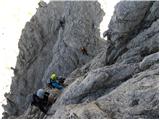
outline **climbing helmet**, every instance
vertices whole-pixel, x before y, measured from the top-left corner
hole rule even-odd
[[[53,73],[50,78],[52,80],[56,80],[57,79],[57,75],[54,73]]]
[[[39,89],[36,94],[37,94],[38,97],[42,99],[44,98],[44,93],[46,92],[42,89]]]

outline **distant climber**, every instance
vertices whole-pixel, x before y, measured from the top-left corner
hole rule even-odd
[[[59,23],[56,30],[58,31],[60,28],[64,29],[65,25],[65,18],[64,17],[59,19]]]
[[[80,50],[82,53],[88,56],[89,55],[85,47],[81,47]]]
[[[63,90],[64,86],[64,80],[66,79],[60,76],[59,77],[54,73],[53,72],[51,76],[49,80],[48,78],[47,85],[50,89],[51,88],[57,88],[59,90]]]
[[[15,75],[18,71],[16,68],[11,67],[9,68],[12,69]]]
[[[65,19],[63,17],[62,20],[61,18],[59,22],[60,26],[61,27],[64,29],[65,23]]]

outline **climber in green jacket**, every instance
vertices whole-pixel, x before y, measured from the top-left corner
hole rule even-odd
[[[63,85],[65,79],[66,78],[64,78],[60,76],[58,76],[54,73],[53,72],[50,78],[50,79],[47,80],[47,86],[50,88],[55,88],[62,91],[64,87],[64,83]]]

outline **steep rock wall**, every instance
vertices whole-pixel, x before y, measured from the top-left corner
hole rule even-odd
[[[46,3],[40,2],[39,7],[35,15],[31,18],[30,22],[27,22],[25,27],[22,31],[22,34],[19,41],[19,49],[20,51],[17,60],[15,75],[12,82],[11,88],[11,92],[5,95],[7,99],[7,104],[4,108],[9,116],[16,116],[21,114],[25,111],[28,106],[28,101],[32,93],[39,88],[44,87],[46,82],[53,71],[60,75],[65,77],[75,69],[78,67],[80,67],[90,60],[97,54],[104,42],[103,40],[100,40],[99,25],[102,19],[104,12],[100,8],[100,4],[97,2],[76,2],[51,2],[47,5]],[[87,51],[88,55],[83,54],[80,50],[83,46]]]
[[[56,38],[52,45],[51,50],[46,47],[51,53],[51,57],[47,58],[50,60],[44,70],[40,80],[36,80],[36,81],[44,84],[50,73],[54,70],[60,75],[67,76],[65,83],[68,85],[63,92],[52,106],[46,116],[36,108],[28,107],[24,114],[23,114],[17,118],[159,118],[159,90],[158,82],[159,74],[159,1],[120,1],[115,7],[115,11],[110,21],[109,28],[105,33],[109,39],[106,42],[102,41],[99,37],[98,27],[103,15],[98,2],[62,2],[64,11],[61,18],[65,18],[65,28],[61,27],[59,31],[55,33]],[[77,49],[82,45],[83,46],[87,45],[89,56],[82,55]],[[17,83],[13,81],[12,86]],[[38,65],[35,69],[40,69]],[[38,88],[38,86],[33,88],[34,90]],[[30,90],[27,94],[34,91]],[[33,85],[37,85],[37,83],[32,83]],[[64,58],[60,55],[66,56]],[[51,2],[49,5],[55,2]],[[62,65],[64,67],[58,67]],[[7,105],[9,106],[9,101]]]
[[[118,3],[115,7],[115,11],[110,23],[107,37],[109,38],[103,50],[91,61],[81,68],[79,68],[70,74],[70,75],[65,82],[70,84],[52,107],[49,112],[52,114],[44,117],[48,118],[159,118],[158,88],[159,89],[158,83],[159,73],[158,61],[159,63],[159,27],[159,16],[158,12],[159,8],[159,2],[153,2],[148,1],[144,2],[132,1],[133,2],[125,1]]]

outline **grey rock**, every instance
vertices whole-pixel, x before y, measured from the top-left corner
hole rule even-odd
[[[155,52],[158,52],[159,47],[158,43],[159,45],[159,30],[157,26],[159,26],[159,20],[158,20],[154,22],[153,22],[151,26],[146,29],[142,32],[140,33],[127,44],[127,51],[123,54],[120,56],[119,57],[116,62],[121,63],[135,63],[139,62],[146,56]]]
[[[110,115],[110,118],[136,118],[134,119],[141,118],[158,118],[159,114],[158,116],[158,83],[157,85],[158,79],[158,69],[154,70],[148,70],[140,73],[136,76],[124,83],[116,89],[107,95],[100,98],[96,101],[99,106],[103,111],[107,111],[108,115]]]
[[[89,72],[87,76],[78,79],[69,86],[66,89],[61,96],[58,101],[59,102],[62,104],[66,104],[77,103],[81,101],[84,98],[89,95],[94,94],[99,90],[102,89],[106,89],[104,90],[110,89],[119,83],[120,83],[126,79],[130,77],[135,73],[139,71],[138,65],[137,64],[133,64],[131,65],[117,65],[101,68],[94,70],[91,72]],[[93,99],[96,99],[96,95],[94,95],[95,98]]]
[[[109,25],[109,29],[111,38],[109,38],[113,41],[118,41],[122,39],[123,40],[122,38],[126,38],[126,39],[131,35],[128,33],[133,32],[133,30],[137,28],[137,26],[141,23],[144,18],[147,11],[150,7],[151,2],[150,1],[142,2],[144,1],[139,2],[141,1],[121,1],[123,2],[119,2],[115,7],[114,15],[113,15]]]
[[[50,118],[73,118],[71,119],[80,118],[78,119],[87,118],[111,118],[109,119],[118,118],[135,118],[133,119],[142,118],[150,118],[150,119],[154,118],[158,118],[158,89],[158,83],[157,85],[158,79],[158,69],[154,70],[147,70],[143,72],[141,72],[135,75],[135,76],[123,83],[118,87],[110,92],[110,93],[106,92],[106,94],[99,98],[95,101],[87,103],[82,103],[70,105],[68,105],[58,108],[54,115],[47,117]]]
[[[99,31],[98,26],[102,18],[103,13],[99,6],[96,2],[78,2],[78,4],[75,2],[66,2],[66,5],[64,9],[64,16],[66,24],[64,30],[60,30],[58,40],[54,47],[53,48],[53,59],[45,73],[42,81],[46,82],[46,80],[50,75],[52,71],[54,71],[59,75],[65,76],[72,72],[72,71],[78,67],[83,65],[89,61],[97,53],[99,49],[98,47],[102,46],[103,42],[97,38],[99,38]],[[80,51],[80,47],[85,47],[87,50],[89,55],[83,55]],[[92,14],[93,11],[96,14]],[[84,14],[82,16],[82,13],[86,13]],[[92,20],[90,19],[88,18],[92,18]]]
[[[152,6],[151,6],[146,18],[144,22],[145,26],[146,27],[150,26],[151,23],[156,20],[159,19],[159,1],[154,1]]]
[[[92,119],[90,118],[94,119],[92,118],[97,119],[98,119],[102,118],[101,119],[105,118],[104,115],[105,117],[105,112],[104,112],[100,110],[99,109],[96,104],[80,104],[76,105],[69,105],[67,106],[63,109],[58,110],[52,118],[57,118],[62,119],[60,118],[75,119]]]
[[[47,4],[43,1],[41,1],[38,3],[39,7],[47,7]]]
[[[14,76],[14,80],[11,86],[11,92],[9,96],[14,102],[16,106],[13,113],[13,110],[9,112],[10,106],[8,101],[7,109],[8,107],[8,114],[17,116],[23,113],[27,108],[30,102],[26,102],[26,97],[31,94],[38,89],[46,86],[46,82],[50,75],[53,71],[60,75],[65,77],[78,67],[80,67],[86,63],[94,57],[99,51],[104,42],[100,37],[99,29],[98,27],[102,19],[104,12],[102,11],[98,2],[74,2],[76,1],[68,2],[51,2],[47,4],[42,1],[39,3],[40,7],[37,10],[36,14],[31,18],[30,22],[27,22],[24,29],[22,30],[22,34],[18,43],[20,52],[17,58],[16,68],[19,72]],[[89,55],[83,55],[80,50],[82,46],[86,48]],[[62,21],[65,23],[62,25]]]
[[[130,41],[130,42],[127,46],[128,49],[131,48],[137,47],[142,45],[139,44],[141,44],[145,47],[149,48],[149,46],[151,46],[149,51],[153,51],[157,49],[158,49],[158,42],[159,44],[158,38],[159,38],[158,34],[159,30],[157,26],[159,26],[159,18],[157,21],[153,22],[150,28],[146,29],[135,37],[134,39]]]
[[[121,118],[130,119],[146,118],[159,119],[159,90],[158,82],[159,76],[159,14],[158,16],[159,5],[159,1],[122,1],[117,4],[109,25],[109,29],[103,34],[108,36],[107,42],[100,38],[99,25],[102,20],[104,13],[100,7],[100,3],[93,1],[77,2],[73,1],[57,2],[53,1],[48,4],[44,4],[38,8],[36,13],[29,22],[27,22],[19,41],[19,47],[20,51],[17,59],[17,63],[15,68],[17,71],[13,79],[10,93],[5,94],[7,101],[7,105],[3,105],[5,111],[4,114],[4,118],[47,119],[53,119],[62,118],[73,119],[110,118],[123,119]],[[36,107],[29,106],[31,94],[40,88],[44,88],[49,91],[46,87],[46,82],[50,75],[53,71],[62,76],[67,78],[64,83],[66,86],[62,93],[51,107],[46,115],[45,115]],[[81,50],[81,48],[85,48],[88,54],[84,54]]]
[[[159,62],[159,52],[157,53],[155,53],[148,56],[144,58],[142,62],[140,62],[140,69],[144,70],[148,68],[154,64]]]

